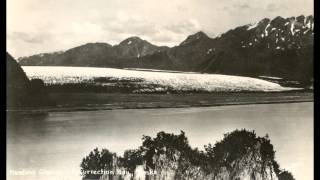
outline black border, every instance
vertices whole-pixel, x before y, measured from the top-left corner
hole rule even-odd
[[[320,8],[319,1],[314,0],[314,21],[315,19],[314,28],[314,87],[314,179],[318,179],[317,166],[319,159],[319,155],[320,154],[316,153],[320,151],[318,139],[320,138],[320,130],[318,129],[319,125],[320,115],[320,94],[319,96],[320,90],[319,77],[320,71],[320,67],[319,56],[320,51],[319,38],[318,32],[320,28],[319,25],[320,22],[317,21],[317,12]],[[1,21],[2,25],[0,29],[2,34],[1,38],[2,60],[3,65],[1,67],[1,71],[2,84],[1,89],[2,93],[2,97],[1,99],[3,104],[2,113],[2,117],[0,121],[0,125],[1,131],[0,129],[1,151],[0,159],[1,163],[1,173],[0,179],[6,179],[6,85],[5,87],[6,81],[6,65],[4,64],[6,61],[6,40],[7,36],[6,31],[6,14],[7,16],[6,9],[6,1],[0,1],[3,3],[0,8],[3,8],[1,12],[4,14],[1,17]]]
[[[1,29],[1,50],[3,47],[3,50],[1,54],[2,65],[1,66],[1,82],[3,83],[1,87],[1,96],[2,94],[1,100],[3,101],[3,105],[0,122],[1,121],[0,127],[1,129],[0,139],[1,138],[1,166],[1,174],[0,179],[6,179],[6,157],[7,157],[6,153],[6,149],[7,141],[6,142],[7,133],[6,128],[7,130],[6,111],[6,88],[5,84],[7,84],[6,81],[6,63],[6,53],[4,49],[6,50],[6,38],[7,40],[6,31],[6,16],[6,8],[7,0],[5,1],[0,1],[2,2],[0,7],[1,9],[1,13],[3,13],[1,16],[1,23],[2,25],[0,29]]]
[[[320,89],[319,80],[320,69],[319,71],[320,65],[319,58],[319,49],[320,51],[319,40],[319,20],[317,23],[317,10],[319,10],[319,1],[315,0],[314,1],[314,51],[314,179],[319,179],[317,175],[318,175],[317,170],[317,166],[319,159],[319,154],[316,152],[320,152],[319,143],[320,132],[318,128],[319,126],[319,122],[320,118],[319,111],[320,107],[319,102],[320,98],[319,93]]]
[[[3,105],[0,122],[0,126],[1,130],[0,129],[1,151],[0,159],[1,163],[1,173],[0,179],[6,179],[6,84],[6,64],[3,63],[6,63],[6,6],[7,0],[5,1],[1,1],[1,5],[0,7],[3,8],[1,11],[3,14],[1,17],[1,23],[2,25],[0,29],[1,29],[1,48],[3,48],[2,55],[3,60],[2,58],[1,72],[2,83],[1,89],[2,95],[1,99],[3,103]]]

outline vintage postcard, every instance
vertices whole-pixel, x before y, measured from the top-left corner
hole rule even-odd
[[[313,73],[314,51],[314,5],[312,0],[223,1],[218,0],[7,0],[7,111],[7,180],[313,180],[314,141],[313,137],[314,127],[314,77]]]

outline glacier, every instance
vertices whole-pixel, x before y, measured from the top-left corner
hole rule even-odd
[[[48,85],[53,84],[68,84],[87,83],[95,84],[94,78],[108,78],[114,81],[129,81],[129,82],[142,84],[144,88],[136,91],[137,92],[157,92],[166,91],[166,87],[178,91],[195,91],[216,92],[220,92],[224,91],[229,92],[250,91],[273,92],[296,90],[300,88],[284,87],[276,83],[256,78],[217,74],[186,73],[182,72],[178,73],[174,72],[156,71],[146,71],[122,69],[110,68],[79,67],[52,66],[22,66],[22,67],[29,79],[40,79],[44,81],[44,83]],[[158,85],[158,87],[154,87],[154,85]]]

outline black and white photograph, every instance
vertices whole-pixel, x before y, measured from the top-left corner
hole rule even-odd
[[[6,17],[6,180],[314,180],[314,0],[308,0],[156,0],[7,0]]]

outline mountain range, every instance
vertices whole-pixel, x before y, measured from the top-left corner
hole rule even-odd
[[[90,43],[61,52],[47,53],[39,54],[27,57],[18,58],[19,64],[25,66],[73,66],[96,67],[129,68],[159,69],[166,70],[191,71],[205,73],[214,73],[255,77],[268,76],[277,77],[292,81],[296,81],[302,85],[309,86],[313,83],[313,50],[314,28],[314,16],[302,16],[285,18],[279,16],[273,19],[265,18],[258,22],[237,27],[226,32],[214,38],[208,37],[205,33],[201,31],[189,36],[182,42],[178,45],[170,48],[165,46],[157,46],[150,43],[137,37],[131,37],[113,46],[106,43]]]

